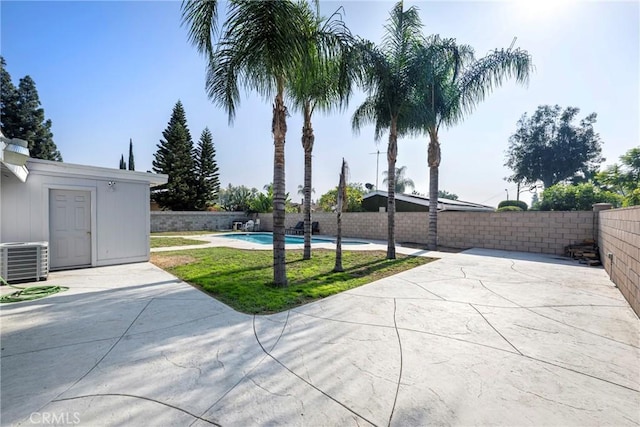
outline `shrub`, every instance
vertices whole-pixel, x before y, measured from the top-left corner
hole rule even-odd
[[[542,201],[540,204],[540,210],[545,211],[587,211],[592,210],[592,205],[596,203],[610,203],[615,207],[619,207],[623,198],[619,195],[609,191],[601,190],[592,183],[583,183],[576,185],[557,184],[545,189],[542,194]]]
[[[521,212],[524,210],[518,206],[502,206],[497,209],[496,212],[514,212],[518,211]]]
[[[504,200],[499,203],[498,208],[499,209],[503,207],[509,207],[507,206],[515,207],[519,207],[521,211],[525,211],[528,209],[528,205],[524,201],[514,200]]]

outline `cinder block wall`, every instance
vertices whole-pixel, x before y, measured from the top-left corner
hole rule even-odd
[[[438,245],[456,248],[468,248],[472,247],[553,254],[563,254],[566,245],[594,238],[594,214],[590,211],[552,212],[528,211],[524,212],[443,212],[438,215]]]
[[[152,232],[185,231],[214,230],[231,230],[234,221],[242,221],[246,222],[249,219],[244,212],[185,212],[163,211],[152,211],[150,227]]]
[[[532,212],[441,212],[438,216],[438,241],[440,246],[456,248],[469,248],[474,247],[555,254],[562,254],[566,245],[594,238],[594,212]],[[387,236],[387,213],[356,213],[348,212],[343,214],[343,235],[347,237],[386,240]],[[408,242],[426,244],[428,236],[428,213],[420,212],[402,212],[395,215],[397,243]],[[313,221],[319,221],[321,234],[336,235],[336,215],[332,213],[313,213]],[[274,228],[271,214],[261,214],[262,230],[270,231]],[[286,227],[292,227],[303,218],[303,214],[286,214]]]
[[[637,207],[600,211],[598,219],[598,239],[601,258],[605,268],[611,279],[618,287],[636,314],[640,317],[640,206]]]

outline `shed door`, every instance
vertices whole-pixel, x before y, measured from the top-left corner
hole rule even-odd
[[[91,202],[91,193],[86,191],[64,190],[50,190],[50,267],[54,269],[85,266],[91,265],[91,214],[90,210]]]

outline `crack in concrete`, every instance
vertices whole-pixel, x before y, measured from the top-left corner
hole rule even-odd
[[[419,284],[414,282],[407,279],[401,278],[399,276],[399,279],[409,283],[420,288],[421,289],[439,298],[444,301],[446,301],[446,299],[439,295],[425,288]]]
[[[215,401],[215,402],[202,412],[201,417],[213,408],[232,391],[243,381],[248,378],[251,373],[265,360],[267,356],[265,355],[248,371],[232,386]],[[289,317],[289,312],[287,312],[287,316],[281,330],[280,334],[275,342],[271,348],[272,351],[280,340],[288,323]],[[254,315],[252,322],[254,334],[257,340],[257,334],[255,326],[256,315]],[[260,345],[262,349],[262,345],[260,344]]]
[[[56,396],[53,400],[58,399],[62,395],[67,392],[71,389],[90,374],[110,353],[126,335],[127,333],[133,326],[138,319],[151,303],[154,299],[152,297],[133,320],[130,324],[117,340],[93,366],[83,375],[78,379],[70,386]],[[37,410],[40,411],[44,406]]]
[[[254,385],[272,395],[282,397],[291,397],[294,395],[288,394],[284,394],[276,393],[271,391],[265,387],[257,383],[251,376],[247,376],[247,379],[253,383]]]
[[[141,335],[154,332],[165,330],[188,324],[193,323],[210,318],[219,316],[227,313],[217,313],[215,314],[209,315],[190,320],[175,324],[172,325],[146,331],[137,332],[126,335],[129,337],[132,337]]]
[[[344,323],[357,325],[368,326],[387,328],[392,329],[393,326],[378,324],[374,324],[362,322],[358,322],[339,319],[335,319],[309,314],[294,310],[290,310],[298,314],[305,316],[315,318],[323,320],[328,320],[330,321]]]
[[[199,378],[202,374],[202,371],[200,367],[192,366],[188,366],[182,365],[170,359],[169,358],[165,353],[166,352],[161,352],[161,354],[164,358],[166,360],[173,365],[179,368],[188,369],[194,369],[198,371],[198,374]]]
[[[490,322],[489,321],[473,304],[469,304],[485,321],[491,328],[519,354],[522,355],[522,352],[517,348]]]
[[[519,390],[529,394],[531,394],[540,398],[544,400],[558,404],[564,406],[583,411],[593,412],[597,412],[597,410],[596,409],[592,409],[580,407],[578,407],[561,402],[558,401],[554,399],[550,399],[536,393],[530,391],[524,390]]]
[[[174,405],[151,398],[147,397],[128,394],[122,393],[100,393],[96,394],[83,395],[65,398],[57,399],[52,400],[52,402],[58,402],[74,400],[87,398],[102,397],[126,397],[144,400],[162,405],[182,412],[194,418],[194,423],[198,420],[203,421],[215,426],[222,427],[221,425],[215,422],[210,420],[194,414],[184,409]]]
[[[308,381],[288,367],[282,362],[277,358],[271,354],[271,350],[269,351],[265,349],[258,336],[255,327],[255,321],[254,323],[254,336],[257,342],[265,354],[273,360],[282,367],[300,380],[339,405],[356,416],[366,421],[372,425],[377,426],[377,425],[365,417],[354,410],[348,407],[348,406],[321,389],[312,383]]]
[[[113,337],[91,340],[87,341],[83,341],[56,346],[49,347],[32,350],[6,355],[3,354],[2,357],[3,359],[29,354],[45,351],[63,348],[73,346],[87,344],[95,343],[97,342],[113,340],[118,338],[118,336],[113,336]]]
[[[486,286],[481,280],[477,279],[481,284],[485,288],[496,295],[504,299],[517,306],[518,307],[495,307],[498,308],[517,308],[526,310],[533,314],[563,325],[567,327],[575,329],[598,337],[634,348],[640,348],[640,347],[627,343],[602,335],[596,333],[562,321],[553,318],[537,312],[531,308],[520,304],[505,297]],[[475,304],[478,306],[482,306],[483,305]]]
[[[403,364],[403,355],[402,344],[397,324],[396,316],[397,312],[397,306],[395,298],[394,301],[394,311],[393,315],[394,321],[394,329],[395,329],[398,342],[400,358],[400,364],[397,385],[395,395],[391,412],[389,417],[388,426],[390,426],[395,410],[399,393],[400,386],[402,378]]]

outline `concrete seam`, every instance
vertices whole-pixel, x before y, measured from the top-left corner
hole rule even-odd
[[[469,305],[480,315],[491,328],[517,352],[522,356],[524,354],[514,345],[495,327],[489,321],[474,305],[470,303]]]
[[[401,384],[403,368],[403,352],[401,339],[397,324],[397,305],[395,297],[394,299],[394,311],[393,315],[394,323],[394,327],[398,341],[400,356],[400,365],[397,386],[392,408],[391,412],[389,417],[388,426],[390,426],[394,413],[398,397],[400,385]]]
[[[176,406],[154,399],[142,396],[120,393],[98,393],[100,394],[95,394],[76,396],[67,398],[55,399],[51,402],[57,402],[73,400],[86,398],[99,397],[128,397],[145,400],[163,405],[177,410],[185,413],[197,419],[219,427],[222,425],[207,419],[198,416],[186,410]]]

